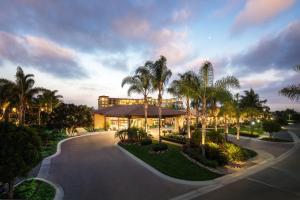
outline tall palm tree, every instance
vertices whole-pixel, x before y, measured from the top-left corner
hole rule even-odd
[[[162,97],[164,89],[169,80],[172,75],[172,73],[170,69],[168,69],[167,64],[167,59],[163,56],[161,56],[158,60],[153,63],[148,63],[149,69],[150,67],[151,78],[153,86],[154,89],[158,91],[158,104],[159,130],[159,142],[161,142],[161,123],[162,113],[161,109],[162,101]]]
[[[207,101],[211,99],[216,93],[217,92],[231,88],[237,88],[239,87],[239,83],[238,79],[232,76],[228,76],[216,81],[214,81],[214,70],[212,64],[208,61],[207,61],[203,63],[203,64],[200,68],[199,73],[197,77],[196,82],[198,82],[197,87],[195,87],[195,94],[198,94],[201,101],[202,107],[202,111],[201,115],[202,119],[201,121],[202,127],[201,141],[202,151],[203,156],[205,156],[204,146],[205,144],[206,132],[207,110]]]
[[[212,92],[211,97],[208,101],[211,112],[213,117],[214,127],[215,131],[219,130],[218,129],[218,114],[220,110],[219,109],[217,104],[219,103],[223,103],[231,100],[232,96],[230,92],[230,91],[225,88],[221,87],[222,88],[213,88],[211,92]]]
[[[264,107],[264,104],[268,101],[266,100],[260,100],[260,98],[258,94],[251,88],[249,91],[247,90],[244,91],[244,95],[241,96],[240,103],[240,107],[244,113],[246,113],[250,121],[262,113],[263,113],[265,105]]]
[[[224,117],[225,130],[224,131],[225,141],[228,141],[229,125],[229,119],[233,117],[234,116],[236,116],[236,109],[235,104],[233,99],[232,97],[229,101],[229,99],[223,103],[222,107],[221,108],[221,113]]]
[[[236,99],[234,100],[236,111],[236,131],[237,131],[236,135],[236,139],[239,140],[240,138],[240,108],[239,103],[240,105],[239,101],[240,102],[239,98],[239,94],[238,92],[235,96]]]
[[[45,89],[42,94],[38,95],[38,102],[43,106],[47,107],[47,112],[51,113],[55,107],[56,108],[61,102],[61,100],[63,97],[62,95],[58,95],[58,90],[52,90]]]
[[[29,103],[33,96],[37,94],[42,91],[43,91],[43,88],[38,88],[33,86],[35,82],[33,78],[35,76],[32,74],[25,74],[21,67],[17,67],[17,71],[15,76],[16,78],[15,82],[5,79],[1,79],[0,82],[10,88],[10,90],[12,94],[17,100],[18,112],[18,116],[19,124],[22,125],[24,124],[25,120],[26,107]]]
[[[291,85],[280,90],[279,93],[280,94],[285,96],[292,100],[299,101],[300,99],[300,83],[297,84],[299,85]],[[298,65],[295,67],[295,71],[300,72],[300,65]]]
[[[148,109],[148,95],[153,91],[151,79],[151,76],[148,65],[152,63],[150,62],[146,62],[144,66],[140,66],[136,71],[134,76],[129,76],[124,78],[122,82],[122,87],[126,84],[131,85],[128,89],[128,96],[129,96],[133,93],[142,94],[144,99],[144,118],[145,130],[147,133],[148,129],[147,121]]]
[[[190,108],[190,101],[193,96],[193,84],[194,72],[190,71],[188,72],[183,73],[185,74],[178,74],[179,78],[178,80],[174,80],[171,84],[172,85],[168,88],[168,92],[176,96],[182,98],[183,96],[186,100],[186,104],[187,126],[187,131],[189,139],[191,139],[192,138],[190,128],[191,115]]]

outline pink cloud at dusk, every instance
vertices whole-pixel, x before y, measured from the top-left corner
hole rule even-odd
[[[242,31],[252,26],[258,25],[270,20],[294,4],[295,0],[247,0],[245,6],[240,12],[237,16],[231,30],[233,34],[234,33],[237,33]]]

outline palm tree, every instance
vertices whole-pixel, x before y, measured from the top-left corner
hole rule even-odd
[[[236,139],[239,140],[240,138],[240,111],[239,102],[240,102],[239,98],[239,94],[238,92],[235,96],[236,100],[235,98],[234,104],[235,102],[236,114],[236,128],[237,132],[236,135]]]
[[[214,124],[214,128],[216,132],[218,129],[218,115],[220,110],[219,109],[217,104],[220,103],[226,102],[231,100],[232,96],[230,92],[225,88],[221,88],[223,87],[219,88],[214,88],[212,91],[211,97],[208,102],[209,102],[210,108],[213,118]]]
[[[12,94],[11,85],[7,84],[5,79],[0,79],[0,121],[3,120],[7,122],[9,117],[9,111],[15,104],[15,98],[13,98]]]
[[[41,106],[43,106],[47,107],[47,112],[51,113],[55,107],[56,108],[61,102],[61,99],[64,97],[61,95],[57,95],[58,91],[59,90],[53,90],[53,91],[45,89],[41,95],[38,95],[38,101]]]
[[[171,70],[168,69],[167,64],[167,59],[163,56],[161,56],[158,60],[153,63],[148,63],[149,69],[150,67],[151,78],[153,86],[154,89],[158,91],[158,103],[159,131],[159,141],[161,144],[161,123],[162,113],[161,109],[162,101],[162,97],[164,89],[169,80],[172,75],[172,74]]]
[[[190,108],[190,101],[193,96],[193,78],[195,77],[194,72],[190,71],[188,72],[183,73],[185,74],[178,74],[179,78],[178,80],[174,80],[171,84],[172,85],[168,88],[168,92],[180,98],[185,97],[186,101],[186,105],[187,125],[187,131],[189,139],[191,139],[192,138],[190,128],[191,115]]]
[[[207,106],[207,101],[211,99],[217,92],[225,90],[231,88],[237,88],[239,87],[239,83],[238,79],[232,76],[228,76],[214,82],[214,70],[212,64],[208,61],[207,61],[203,63],[203,64],[200,68],[199,73],[196,80],[197,84],[196,83],[197,87],[193,88],[195,89],[195,94],[198,94],[200,99],[201,99],[202,109],[202,130],[201,139],[202,153],[204,157],[205,155],[204,147],[205,143],[206,132],[207,110],[206,112]]]
[[[292,100],[299,101],[300,99],[300,83],[297,85],[291,85],[280,90],[279,93],[280,94],[285,96]],[[300,65],[298,65],[295,67],[295,71],[300,72]]]
[[[122,82],[122,87],[126,84],[130,85],[129,89],[128,90],[128,96],[131,96],[132,93],[142,94],[144,98],[144,113],[145,123],[144,121],[145,126],[145,130],[147,133],[148,129],[147,121],[148,105],[148,95],[153,91],[152,86],[151,77],[148,65],[152,63],[150,62],[146,62],[145,65],[138,68],[137,69],[134,76],[129,76],[124,78]]]
[[[236,112],[235,101],[234,103],[233,98],[232,98],[229,100],[224,102],[223,106],[221,108],[221,113],[224,117],[225,129],[224,133],[225,139],[225,141],[228,141],[229,125],[229,124],[228,120],[234,116],[236,116]]]
[[[251,88],[249,91],[247,90],[244,91],[244,95],[241,96],[240,103],[240,108],[241,108],[243,112],[247,114],[250,121],[254,119],[257,116],[264,111],[264,104],[268,101],[266,100],[260,100],[259,95]]]
[[[28,105],[31,100],[33,96],[44,90],[43,88],[38,88],[34,87],[35,80],[33,79],[34,75],[32,74],[25,74],[21,67],[18,67],[17,69],[15,82],[5,79],[1,79],[0,82],[4,85],[9,88],[13,96],[17,99],[18,113],[18,120],[20,125],[23,125],[25,121],[26,106],[28,106]]]

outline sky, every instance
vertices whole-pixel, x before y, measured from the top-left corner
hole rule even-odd
[[[21,66],[26,73],[34,73],[36,82],[36,86],[48,88],[52,90],[57,89],[67,103],[84,104],[97,108],[97,100],[99,95],[107,95],[113,97],[127,97],[127,87],[121,88],[121,81],[125,76],[132,75],[137,67],[143,65],[146,61],[158,59],[160,55],[164,55],[168,61],[168,66],[173,72],[172,80],[177,78],[177,74],[190,70],[198,71],[202,63],[206,60],[211,61],[214,67],[216,80],[225,76],[232,75],[240,79],[241,88],[237,91],[242,95],[244,90],[254,89],[262,99],[267,99],[272,110],[281,110],[287,108],[300,109],[300,104],[278,95],[278,91],[283,87],[300,82],[300,76],[292,69],[296,64],[300,64],[300,1],[294,0],[147,0],[43,0],[1,0],[0,5],[0,77],[13,80],[17,66]],[[164,97],[169,98],[169,94],[165,93]]]

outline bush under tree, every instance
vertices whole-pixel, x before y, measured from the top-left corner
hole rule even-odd
[[[22,126],[18,127],[12,124],[4,123],[0,123],[0,182],[8,183],[9,187],[8,198],[13,199],[13,190],[14,182],[16,177],[22,177],[26,176],[29,171],[40,161],[41,154],[40,153],[40,146],[41,142],[39,137],[33,129],[27,128]]]

